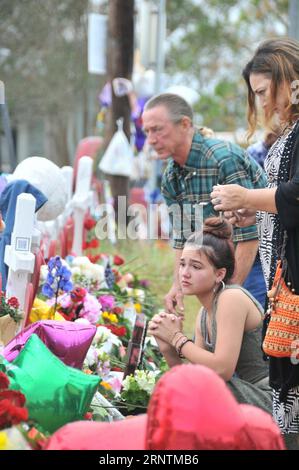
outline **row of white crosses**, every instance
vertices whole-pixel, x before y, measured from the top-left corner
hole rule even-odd
[[[92,197],[90,189],[91,181],[93,160],[89,157],[82,157],[79,162],[77,175],[76,190],[72,198],[72,189],[73,169],[70,167],[65,167],[62,171],[65,178],[68,195],[68,202],[64,212],[56,220],[39,224],[37,229],[35,210],[36,201],[32,195],[24,193],[18,196],[16,207],[14,226],[11,238],[11,244],[5,247],[5,253],[4,262],[9,267],[7,284],[6,289],[6,298],[17,297],[19,301],[21,310],[25,308],[26,289],[34,269],[35,261],[35,254],[40,245],[40,240],[45,234],[42,232],[47,232],[51,239],[57,239],[58,233],[63,227],[69,215],[73,212],[74,218],[74,237],[72,251],[78,255],[82,255],[82,244],[84,220],[86,211],[91,205]]]

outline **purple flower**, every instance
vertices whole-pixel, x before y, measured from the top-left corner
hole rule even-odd
[[[102,306],[103,311],[104,310],[108,309],[109,310],[113,309],[115,305],[115,301],[114,296],[110,295],[103,295],[98,298],[98,299]]]
[[[49,271],[51,271],[55,268],[60,269],[62,265],[62,264],[61,260],[59,256],[55,256],[57,257],[51,257],[49,261],[48,262],[48,267]]]
[[[139,282],[140,286],[142,286],[144,288],[148,288],[150,285],[150,281],[146,279],[141,279]]]
[[[67,267],[63,265],[61,260],[59,256],[50,258],[48,262],[48,273],[46,281],[42,288],[42,293],[50,298],[55,296],[55,309],[56,309],[58,294],[59,296],[59,291],[68,292],[72,290],[73,286],[71,280],[71,271]]]
[[[42,286],[42,294],[50,298],[53,297],[54,294],[54,290],[52,288],[50,284],[46,283]]]
[[[67,280],[61,279],[58,284],[60,290],[63,290],[64,292],[68,292],[72,290],[73,286],[73,283],[71,281]]]

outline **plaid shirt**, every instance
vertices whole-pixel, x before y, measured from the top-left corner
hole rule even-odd
[[[181,166],[172,159],[169,161],[162,178],[161,190],[169,210],[171,205],[177,204],[181,210],[186,209],[190,223],[192,233],[195,229],[197,213],[194,208],[201,202],[208,202],[203,209],[203,218],[219,215],[214,209],[210,197],[213,186],[219,184],[238,184],[247,188],[262,188],[266,186],[267,182],[265,174],[260,166],[240,147],[231,143],[209,138],[205,138],[199,133],[195,131],[190,152],[185,165]],[[256,239],[258,235],[256,225],[234,229],[234,243]],[[183,249],[188,234],[184,233],[182,222],[180,226],[173,233],[173,246],[177,249]],[[175,224],[175,213],[170,213],[170,220]]]

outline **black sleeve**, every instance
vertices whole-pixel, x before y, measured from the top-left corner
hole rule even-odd
[[[275,196],[275,201],[279,217],[282,224],[284,228],[288,230],[293,229],[299,226],[299,134],[298,132],[293,152],[291,174],[293,175],[289,182],[281,183],[278,187]]]

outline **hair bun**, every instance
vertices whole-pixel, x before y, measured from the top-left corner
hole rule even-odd
[[[224,219],[220,219],[219,217],[213,217],[206,219],[204,222],[203,233],[206,234],[210,234],[222,239],[231,239],[232,237],[232,227],[230,223]]]

